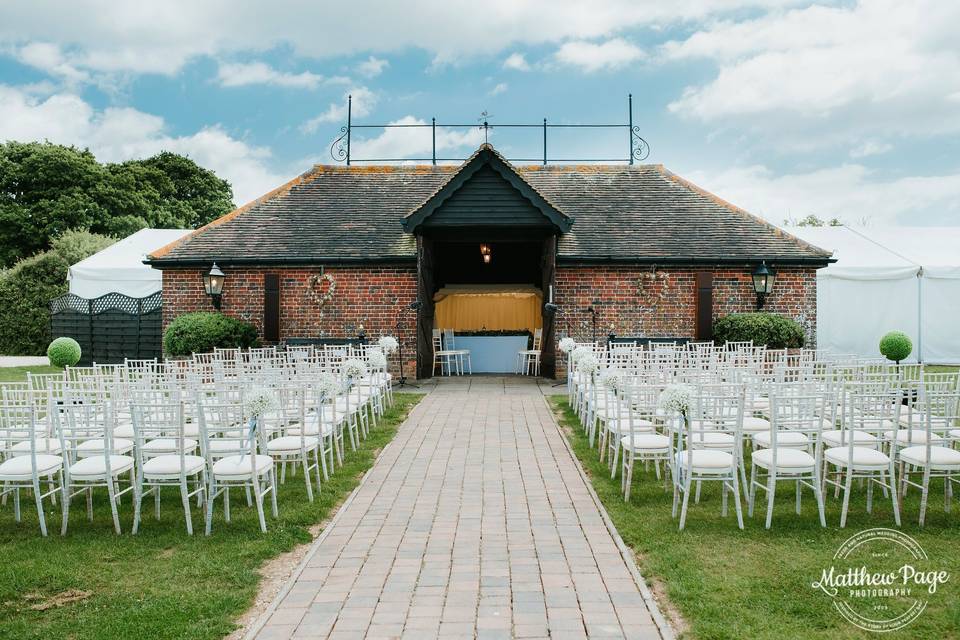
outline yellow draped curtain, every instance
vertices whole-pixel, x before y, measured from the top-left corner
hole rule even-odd
[[[435,295],[435,321],[437,329],[452,329],[456,331],[504,330],[528,330],[532,332],[541,326],[541,315],[542,297],[538,289],[531,287],[508,288],[492,286],[477,285],[473,286],[445,287]]]

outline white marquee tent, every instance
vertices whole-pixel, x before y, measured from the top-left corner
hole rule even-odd
[[[960,333],[957,329],[960,310],[960,227],[903,227],[897,228],[799,227],[788,229],[791,233],[819,247],[833,251],[837,262],[818,271],[818,305],[817,346],[839,352],[870,356],[879,355],[878,344],[881,336],[892,330],[904,331],[914,340],[912,359],[934,364],[960,364]]]
[[[142,263],[144,256],[192,232],[184,229],[143,229],[70,267],[68,272],[69,292],[85,299],[97,298],[108,293],[116,292],[135,298],[142,298],[161,290],[162,284],[162,272]]]

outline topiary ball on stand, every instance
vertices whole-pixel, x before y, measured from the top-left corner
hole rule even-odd
[[[52,341],[48,347],[47,353],[51,366],[63,368],[63,367],[76,365],[80,360],[82,353],[81,347],[77,341],[68,337],[59,337]]]
[[[894,361],[898,364],[903,360],[909,357],[912,352],[912,341],[905,333],[898,331],[891,331],[882,337],[879,344],[880,353],[889,360]]]

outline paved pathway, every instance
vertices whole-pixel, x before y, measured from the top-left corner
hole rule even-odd
[[[356,492],[318,540],[259,628],[251,629],[256,638],[583,638],[661,638],[655,607],[638,585],[636,568],[624,558],[535,384],[513,385],[492,379],[488,382],[451,381],[439,384],[414,410]]]

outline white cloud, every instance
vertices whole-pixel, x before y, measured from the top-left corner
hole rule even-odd
[[[554,55],[560,63],[578,67],[587,72],[592,72],[619,68],[642,59],[644,55],[640,48],[621,38],[615,38],[599,44],[590,42],[580,41],[565,42]]]
[[[16,55],[19,61],[25,64],[41,70],[58,77],[69,83],[86,82],[89,78],[88,74],[76,68],[66,61],[58,45],[46,42],[33,42],[22,47],[18,50]]]
[[[371,55],[367,60],[362,62],[357,65],[357,70],[361,75],[372,78],[381,74],[385,68],[389,67],[389,61],[385,59],[381,59]]]
[[[782,224],[786,218],[802,218],[811,213],[823,219],[836,218],[851,224],[863,221],[873,225],[894,224],[906,225],[925,224],[955,225],[960,214],[960,172],[925,176],[908,176],[892,179],[884,179],[860,164],[845,164],[802,173],[777,175],[763,165],[735,167],[717,173],[691,172],[688,177],[694,182],[733,203],[776,224]]]
[[[356,158],[399,158],[414,157],[429,158],[432,150],[431,128],[427,127],[385,128],[380,135],[372,138],[363,138],[357,137],[352,140],[351,154]],[[436,127],[436,147],[438,153],[462,150],[464,156],[470,153],[483,142],[483,134],[477,127],[465,130]],[[390,123],[409,125],[413,124],[428,125],[426,121],[409,115]]]
[[[271,155],[269,148],[250,145],[229,135],[223,128],[217,125],[205,127],[190,135],[173,136],[168,133],[165,121],[161,117],[129,108],[110,108],[99,111],[78,96],[68,93],[57,93],[45,98],[39,98],[16,87],[0,85],[0,140],[43,140],[89,148],[102,161],[118,161],[149,156],[165,150],[188,155],[201,165],[211,169],[232,184],[236,202],[242,203],[262,195],[283,182],[283,177],[267,168]]]
[[[503,64],[503,68],[513,70],[526,72],[531,70],[531,67],[523,54],[515,52],[506,58]]]
[[[742,125],[753,131],[771,135],[799,149],[835,144],[862,143],[877,136],[928,135],[960,131],[960,112],[948,97],[960,90],[960,42],[954,30],[960,19],[960,4],[925,0],[904,3],[897,0],[863,0],[851,6],[835,7],[813,6],[783,13],[776,12],[741,22],[719,22],[681,41],[665,44],[660,55],[665,60],[713,59],[718,64],[718,75],[704,84],[689,87],[679,99],[670,104],[670,110],[684,116],[728,127]]]
[[[330,103],[327,110],[303,123],[300,128],[305,133],[314,133],[324,124],[330,123],[345,124],[347,119],[347,102],[348,96],[352,96],[352,118],[361,118],[370,114],[378,101],[378,95],[374,92],[365,87],[356,87],[344,93],[342,102]]]
[[[506,92],[508,89],[508,83],[502,82],[497,84],[489,91],[489,95],[494,96]]]
[[[313,89],[320,85],[324,80],[323,76],[307,71],[299,73],[292,73],[280,71],[262,62],[253,62],[251,63],[220,63],[218,70],[217,78],[221,86],[228,87],[235,87],[251,85],[270,85],[291,88]]]
[[[609,37],[619,31],[645,25],[658,26],[731,13],[745,8],[790,5],[800,0],[675,0],[671,2],[638,2],[634,0],[609,0],[601,4],[574,0],[490,0],[478,11],[475,3],[464,0],[411,0],[403,3],[390,0],[344,3],[274,0],[268,6],[257,0],[171,0],[155,3],[96,0],[33,0],[29,2],[5,3],[0,29],[0,44],[20,45],[32,41],[55,42],[75,53],[69,61],[79,69],[93,71],[173,74],[197,56],[229,57],[233,53],[288,47],[294,56],[322,58],[372,52],[395,52],[417,47],[447,61],[481,55],[494,55],[510,47]]]
[[[893,149],[893,145],[882,141],[874,140],[867,140],[862,143],[851,150],[849,155],[853,158],[862,158],[886,153]]]

